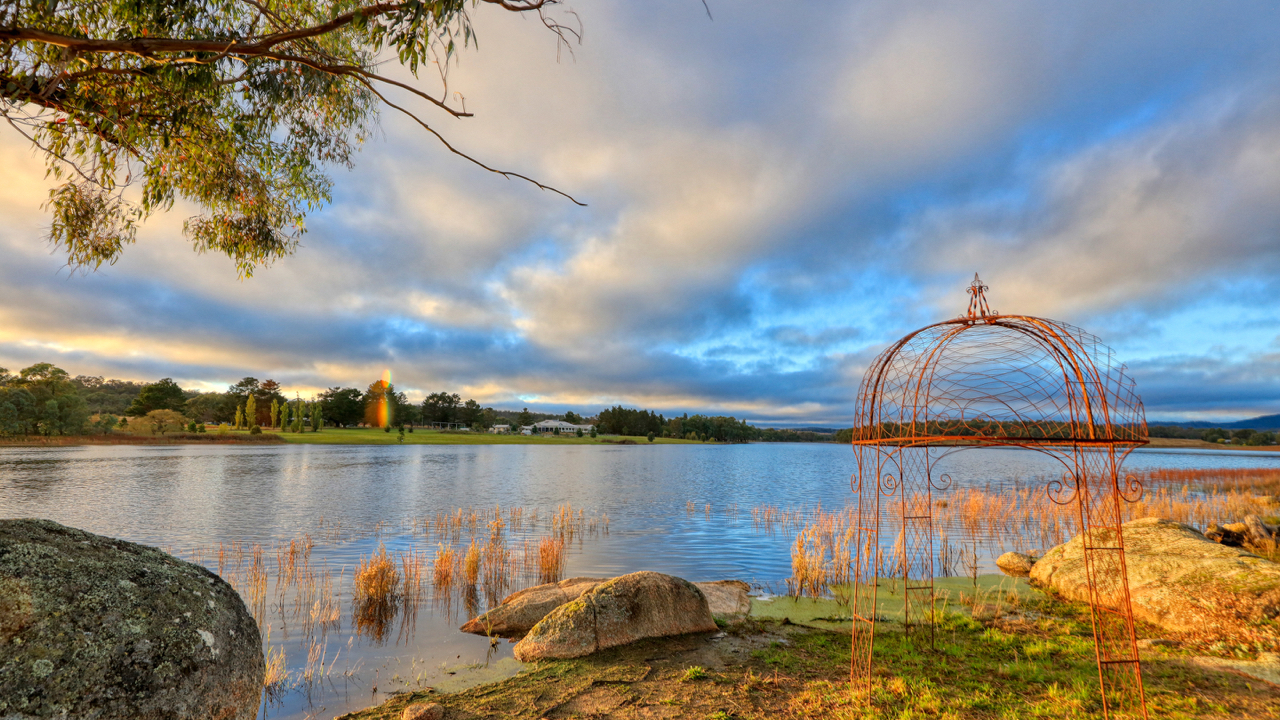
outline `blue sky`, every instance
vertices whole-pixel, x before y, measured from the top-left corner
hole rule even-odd
[[[40,162],[13,132],[0,133],[0,366],[15,368],[46,359],[77,373],[144,380],[172,377],[189,388],[220,389],[244,376],[271,377],[304,394],[333,385],[365,387],[387,367],[411,397],[446,389],[494,406],[594,412],[615,402],[661,410],[724,413],[768,425],[848,425],[861,374],[874,354],[907,331],[965,310],[967,282],[979,271],[998,311],[1058,318],[1089,330],[1115,349],[1135,377],[1150,420],[1235,419],[1280,411],[1280,52],[1274,38],[1280,7],[1272,3],[793,2],[711,1],[712,21],[697,0],[573,2],[585,30],[584,43],[557,61],[556,40],[532,19],[481,6],[474,15],[481,48],[465,51],[449,77],[474,119],[431,118],[455,143],[489,163],[533,175],[589,203],[584,209],[535,188],[489,175],[446,153],[423,132],[388,114],[352,170],[334,169],[334,203],[311,217],[298,254],[241,281],[227,258],[194,254],[180,229],[190,207],[154,217],[118,264],[89,274],[70,273],[45,241],[48,219],[40,208],[49,188]]]

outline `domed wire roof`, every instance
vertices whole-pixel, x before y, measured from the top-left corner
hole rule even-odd
[[[1147,442],[1146,416],[1133,382],[1110,348],[1082,329],[1056,321],[1027,316],[998,314],[989,309],[984,293],[987,288],[975,274],[968,314],[914,331],[879,355],[864,377],[859,394],[859,409],[854,429],[854,445],[1018,445],[1049,448],[1057,446],[1106,445],[1136,446]]]

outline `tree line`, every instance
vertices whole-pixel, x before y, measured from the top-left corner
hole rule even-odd
[[[593,424],[603,434],[662,437],[721,442],[830,442],[834,436],[815,432],[756,427],[734,417],[685,414],[670,418],[649,410],[614,406],[591,418],[569,411],[562,414],[495,409],[447,391],[430,393],[420,402],[412,402],[389,381],[378,380],[364,388],[332,387],[311,398],[288,397],[280,383],[272,379],[243,378],[220,393],[183,389],[170,377],[146,384],[84,375],[74,377],[50,363],[38,363],[13,374],[0,367],[0,435],[76,435],[124,429],[134,432],[204,431],[206,424],[248,429],[268,427],[294,432],[317,431],[325,427],[383,427],[445,425],[481,431],[503,423],[517,428],[552,418],[579,425]]]

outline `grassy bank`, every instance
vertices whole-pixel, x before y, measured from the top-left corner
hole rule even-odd
[[[199,433],[188,433],[182,432],[163,435],[136,435],[124,433],[114,433],[102,435],[62,436],[26,436],[0,437],[0,447],[8,446],[29,447],[58,447],[92,445],[170,445],[193,444],[280,444],[284,441],[272,434],[251,435],[246,432],[238,432],[219,434],[215,432]]]
[[[1170,438],[1150,438],[1150,443],[1144,447],[1157,448],[1201,449],[1280,452],[1280,445],[1253,446],[1212,443],[1194,439]]]
[[[630,437],[603,435],[593,438],[586,434],[581,438],[571,435],[526,436],[515,434],[504,435],[474,432],[444,431],[416,428],[412,433],[406,432],[403,438],[403,444],[458,445],[583,445],[626,444],[649,445],[649,441],[644,436]],[[389,432],[374,428],[325,428],[321,432],[285,433],[278,435],[284,442],[304,444],[402,444],[396,428]],[[652,444],[702,444],[695,441],[665,438],[656,438]],[[272,430],[263,433],[275,435]]]
[[[516,677],[454,693],[407,692],[377,707],[343,716],[344,720],[387,720],[400,717],[404,707],[417,702],[438,702],[446,707],[446,718],[694,718],[712,720],[783,718],[1102,718],[1092,633],[1085,609],[1034,592],[1000,604],[994,611],[986,604],[942,613],[933,648],[923,634],[906,635],[899,624],[880,622],[875,649],[876,671],[869,696],[849,686],[850,646],[849,623],[818,601],[812,611],[791,613],[803,618],[756,617],[728,628],[725,636],[701,635],[648,641],[605,651],[583,659],[530,664]],[[1177,645],[1143,651],[1143,670],[1149,714],[1153,718],[1280,718],[1280,687],[1228,669],[1219,669]],[[1161,637],[1152,628],[1143,627],[1139,637]]]

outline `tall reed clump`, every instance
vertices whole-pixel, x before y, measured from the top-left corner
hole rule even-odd
[[[565,548],[565,539],[561,536],[550,536],[542,538],[538,546],[538,575],[540,584],[554,583],[559,581],[563,572],[565,560],[564,556]]]
[[[463,561],[463,581],[466,586],[475,586],[477,582],[481,565],[481,557],[480,550],[473,537]]]
[[[437,553],[433,563],[434,577],[434,585],[438,588],[447,590],[452,587],[454,580],[454,571],[457,561],[456,552],[451,545],[439,544]]]
[[[373,554],[367,559],[362,557],[354,577],[354,599],[359,603],[388,603],[400,593],[401,575],[392,559],[388,554],[384,545],[380,545],[378,552]]]

